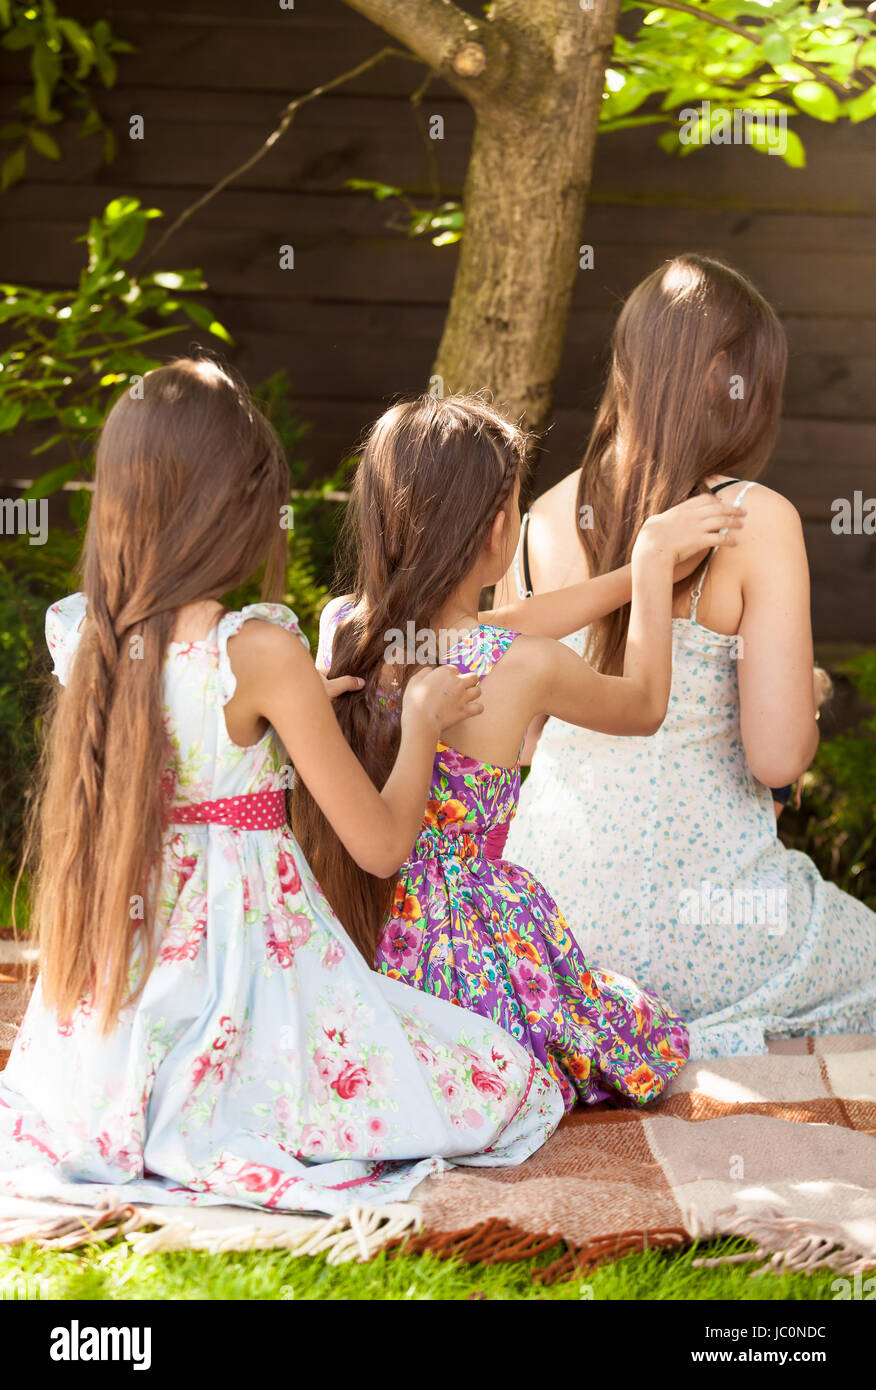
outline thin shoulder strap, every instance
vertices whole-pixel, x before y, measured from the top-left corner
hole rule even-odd
[[[528,549],[528,532],[531,513],[527,512],[522,519],[520,535],[513,562],[514,574],[519,597],[523,599],[531,598],[533,594],[529,564]]]
[[[706,559],[695,587],[691,592],[690,620],[697,622],[697,610],[703,587],[710,565],[718,547],[714,547]],[[738,507],[748,491],[756,483],[752,480],[745,483],[733,500],[732,506]],[[733,479],[718,485],[710,490],[714,493],[741,480]]]
[[[486,624],[472,630],[441,655],[441,661],[464,673],[475,674],[482,680],[503,657],[519,633],[514,630],[501,628]]]

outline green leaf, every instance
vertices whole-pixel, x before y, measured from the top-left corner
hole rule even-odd
[[[61,72],[61,58],[49,48],[45,41],[39,39],[34,46],[31,61],[31,70],[34,81],[34,98],[37,115],[42,119],[46,118],[50,112],[52,95]]]
[[[403,189],[377,181],[358,179],[345,180],[345,186],[352,189],[371,192],[376,200],[381,201],[393,197],[404,197]]]
[[[143,214],[131,212],[112,226],[108,239],[110,252],[118,260],[123,262],[131,259],[140,249],[147,227],[147,220]]]
[[[113,86],[115,82],[117,73],[117,65],[115,61],[106,50],[98,50],[96,54],[96,65],[102,81],[105,87],[109,88]]]
[[[80,472],[78,461],[73,460],[48,472],[35,481],[23,494],[25,499],[40,499],[60,490]]]
[[[790,41],[786,35],[777,30],[772,30],[764,39],[761,45],[763,55],[772,65],[789,63],[792,59],[793,49]]]
[[[157,272],[150,276],[145,278],[144,284],[154,284],[169,290],[200,291],[206,287],[202,272],[198,269],[186,269],[174,272]]]
[[[25,22],[12,27],[2,40],[3,47],[11,51],[19,51],[33,45],[35,38],[33,26]]]
[[[67,18],[59,18],[58,27],[76,54],[78,59],[75,75],[78,80],[86,76],[94,64],[96,55],[95,48],[89,36],[75,20]]]
[[[839,101],[833,90],[819,82],[807,80],[796,84],[792,89],[792,95],[796,104],[801,111],[819,120],[831,123],[836,121],[841,110]]]
[[[32,456],[37,456],[47,451],[65,437],[62,433],[57,433],[52,435],[47,439],[35,447],[30,451]]]
[[[4,402],[0,402],[0,433],[5,433],[15,428],[24,414],[22,402],[14,400]]]
[[[70,494],[69,509],[72,520],[80,532],[84,531],[88,521],[93,495],[89,489],[82,488],[74,491]]]
[[[786,129],[783,134],[782,145],[768,138],[767,132],[759,124],[751,123],[751,146],[764,154],[772,152],[773,157],[780,156],[787,165],[794,168],[804,168],[806,164],[805,151],[799,136],[792,130]]]
[[[215,336],[230,345],[233,345],[234,341],[227,329],[217,320],[213,319],[208,326],[209,331]]]
[[[665,124],[665,117],[658,114],[650,115],[634,115],[614,120],[600,121],[600,132],[605,133],[640,126],[656,124]]]
[[[22,178],[26,172],[27,162],[25,146],[21,146],[4,159],[0,173],[0,190],[4,191],[12,186]]]
[[[111,201],[104,210],[104,221],[108,224],[118,222],[140,208],[139,198],[123,196]]]
[[[81,430],[87,430],[99,427],[102,423],[103,418],[101,413],[93,408],[86,405],[75,405],[64,409],[59,412],[59,417],[62,423],[69,428]]]
[[[33,126],[28,133],[30,142],[37,151],[45,157],[55,160],[61,159],[61,151],[55,139],[46,132]]]
[[[207,308],[206,304],[196,304],[194,299],[181,299],[178,306],[185,310],[193,324],[197,324],[197,327],[209,329],[213,318],[213,310]]]
[[[851,121],[855,123],[868,119],[876,115],[876,85],[869,88],[859,96],[845,106],[845,111]]]

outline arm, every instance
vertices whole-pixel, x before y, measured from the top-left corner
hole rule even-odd
[[[741,584],[744,608],[740,629],[739,693],[741,734],[748,764],[755,777],[774,788],[794,782],[810,764],[819,743],[812,672],[813,663],[808,566],[799,514],[786,499],[768,489],[758,487],[748,500],[750,515],[742,561]]]
[[[478,620],[532,635],[559,638],[580,630],[630,601],[632,596],[632,565],[627,565],[611,572],[527,599],[513,598],[513,566],[501,580],[495,595],[502,605],[491,612],[480,613]],[[708,535],[708,547],[693,552],[685,542],[694,535],[699,537],[703,503],[709,503],[709,494],[697,496],[659,515],[670,520],[678,551],[685,556],[674,565],[673,584],[687,577],[705,558],[711,545],[716,543],[714,535]],[[740,529],[745,511],[729,508],[723,500],[714,498],[714,505],[718,510],[712,514],[722,527]],[[653,524],[659,517],[654,515],[644,525]]]
[[[538,709],[575,724],[606,733],[626,735],[653,735],[665,717],[671,685],[672,607],[675,568],[711,546],[737,546],[737,528],[723,503],[709,495],[695,498],[647,521],[637,536],[632,558],[632,600],[622,676],[598,674],[581,658],[560,643],[539,640],[534,666],[542,674]],[[745,514],[737,508],[736,519]]]
[[[436,744],[442,729],[482,710],[477,682],[447,667],[432,668],[413,677],[404,696],[401,720],[401,743],[395,764],[381,792],[374,786],[342,735],[320,676],[298,638],[270,624],[250,620],[228,644],[229,658],[238,684],[227,710],[234,706],[236,720],[266,720],[275,728],[295,767],[341,841],[360,868],[381,878],[390,877],[404,863],[420,827],[431,777]]]
[[[541,650],[534,663],[542,674],[538,708],[548,714],[600,732],[618,735],[651,735],[659,728],[665,716],[671,681],[671,636],[673,563],[670,551],[655,549],[634,551],[631,613],[622,676],[598,674],[586,661],[560,643],[538,639]]]
[[[632,594],[632,568],[628,565],[609,573],[527,599],[504,599],[511,587],[507,575],[496,592],[496,597],[503,596],[502,606],[479,614],[479,621],[537,636],[557,638],[570,635],[629,602]]]

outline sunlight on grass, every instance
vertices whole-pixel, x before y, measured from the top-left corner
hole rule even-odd
[[[606,1300],[831,1300],[833,1271],[810,1275],[752,1277],[749,1266],[702,1270],[691,1266],[696,1255],[733,1253],[746,1248],[744,1242],[727,1240],[678,1253],[651,1251],[629,1256],[592,1274],[545,1288],[531,1280],[532,1271],[553,1261],[560,1248],[534,1261],[503,1265],[466,1265],[428,1255],[391,1258],[384,1254],[366,1265],[328,1266],[322,1257],[298,1257],[279,1251],[209,1255],[196,1251],[137,1256],[125,1245],[68,1253],[41,1251],[31,1246],[0,1254],[0,1284],[7,1298],[32,1296],[41,1279],[44,1296],[51,1299],[118,1300],[317,1300],[430,1301],[435,1300],[552,1300],[580,1302]]]

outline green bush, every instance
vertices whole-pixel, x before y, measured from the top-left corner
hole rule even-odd
[[[85,490],[65,494],[71,501],[71,522],[67,528],[52,526],[45,545],[29,545],[26,537],[4,537],[0,557],[0,765],[0,917],[8,921],[8,886],[20,863],[26,802],[36,762],[41,710],[46,697],[50,666],[44,638],[45,610],[51,603],[78,587],[77,565],[90,494]],[[346,465],[324,483],[308,485],[310,466],[299,450],[309,427],[297,419],[290,401],[288,380],[279,372],[254,393],[279,432],[289,457],[291,485],[302,494],[294,500],[294,529],[290,532],[285,602],[295,610],[315,653],[319,614],[329,594],[338,516],[343,504],[325,500],[325,493],[336,491],[344,482]],[[258,583],[254,581],[224,599],[229,607],[238,607],[259,597]]]
[[[207,288],[199,269],[163,271],[137,276],[129,264],[139,252],[151,220],[163,216],[159,209],[143,209],[135,198],[114,198],[99,218],[92,218],[84,237],[87,254],[76,288],[47,292],[15,284],[1,284],[6,299],[0,307],[0,323],[9,328],[12,339],[0,354],[0,434],[8,434],[28,423],[49,431],[32,450],[32,455],[47,455],[54,465],[29,489],[27,497],[42,498],[93,472],[95,435],[113,400],[137,378],[161,364],[143,349],[193,322],[227,343],[232,339],[204,302],[187,297]]]
[[[804,778],[801,810],[790,810],[783,815],[780,824],[783,842],[790,848],[800,849],[812,857],[823,876],[876,909],[876,651],[868,651],[846,663],[841,670],[873,710],[853,727],[822,743],[813,766]]]

